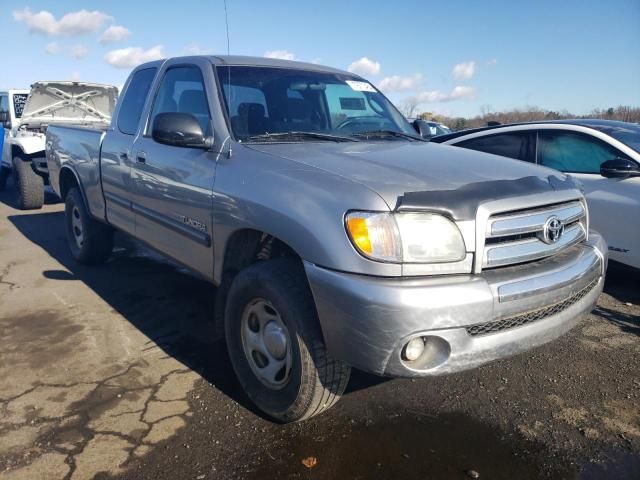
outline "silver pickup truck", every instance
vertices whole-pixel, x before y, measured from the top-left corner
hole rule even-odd
[[[351,367],[391,377],[424,377],[461,371],[532,348],[560,336],[591,311],[602,289],[607,263],[607,249],[599,234],[589,231],[588,210],[583,196],[570,177],[556,171],[496,156],[425,142],[389,101],[365,79],[340,70],[297,62],[230,56],[193,56],[146,63],[133,70],[116,107],[110,128],[103,129],[51,126],[47,132],[47,159],[52,185],[66,202],[66,228],[71,252],[80,263],[105,262],[112,251],[114,229],[132,235],[216,285],[216,311],[210,313],[224,333],[232,366],[246,393],[264,413],[284,423],[308,418],[334,405],[346,387]]]

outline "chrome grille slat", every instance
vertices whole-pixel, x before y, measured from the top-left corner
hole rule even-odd
[[[488,217],[486,222],[484,247],[480,259],[481,268],[495,268],[537,260],[554,255],[586,239],[587,235],[587,215],[585,203],[577,199],[565,203],[535,207],[525,210],[521,210],[503,213],[496,213]],[[553,217],[557,217],[564,226],[564,234],[554,243],[550,243],[549,239],[543,239],[546,222]]]
[[[585,213],[584,208],[581,202],[573,202],[571,203],[542,209],[538,209],[523,213],[517,214],[512,214],[504,217],[498,216],[491,218],[487,227],[487,238],[492,238],[504,236],[524,234],[540,231],[543,227],[547,219],[551,215],[555,215],[561,219],[565,224],[569,224],[583,217]]]
[[[538,259],[553,255],[587,238],[581,224],[576,224],[565,230],[564,234],[558,242],[554,244],[547,244],[537,238],[523,240],[489,245],[485,249],[485,257],[483,263],[483,267],[489,268],[514,264]]]

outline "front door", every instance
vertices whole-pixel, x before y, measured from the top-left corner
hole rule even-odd
[[[605,178],[600,173],[600,165],[607,160],[629,157],[614,147],[599,139],[579,132],[547,129],[541,130],[538,139],[538,163],[568,173],[583,183],[589,208],[591,228],[601,233],[608,243],[610,259],[640,268],[640,226],[637,221],[640,211],[640,178]]]
[[[195,65],[180,65],[166,69],[156,93],[144,136],[140,134],[131,151],[134,159],[132,174],[134,185],[133,206],[136,222],[136,236],[161,251],[208,278],[213,274],[212,234],[212,194],[216,165],[216,154],[202,149],[178,147],[158,143],[150,136],[155,115],[167,112],[189,113],[197,118],[204,132],[208,131],[211,119],[204,81],[199,67]]]

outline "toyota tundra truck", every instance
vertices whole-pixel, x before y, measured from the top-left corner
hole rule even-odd
[[[352,367],[387,377],[424,377],[459,372],[536,347],[561,336],[592,310],[602,289],[607,263],[607,248],[600,235],[590,230],[586,199],[571,177],[550,169],[497,156],[425,142],[386,97],[365,79],[348,72],[317,65],[272,59],[231,56],[191,56],[151,62],[137,67],[127,80],[109,128],[50,126],[47,132],[47,159],[53,187],[65,201],[67,245],[80,263],[106,262],[111,254],[114,230],[130,234],[217,286],[212,320],[223,331],[232,367],[244,391],[263,413],[280,422],[302,421],[333,406],[345,389]]]
[[[107,128],[111,121],[111,113],[115,105],[118,91],[115,86],[70,81],[41,81],[33,84],[31,90],[0,92],[0,119],[5,125],[5,138],[2,157],[0,161],[0,190],[4,189],[9,176],[14,174],[14,181],[17,207],[24,210],[41,208],[44,202],[44,189],[49,183],[49,175],[45,154],[45,132],[50,125],[81,125]],[[2,101],[4,96],[11,97],[9,102]],[[5,108],[5,104],[12,108]]]

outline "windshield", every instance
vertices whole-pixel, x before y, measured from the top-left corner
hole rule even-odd
[[[26,101],[28,97],[28,94],[13,94],[13,101],[15,117],[19,119],[22,117],[23,112]]]
[[[216,69],[219,81],[223,89],[227,111],[234,134],[239,141],[266,141],[271,134],[302,133],[312,132],[317,135],[275,135],[283,141],[317,141],[322,138],[322,134],[345,137],[375,132],[384,140],[407,140],[401,135],[382,135],[382,133],[396,132],[400,134],[416,136],[415,130],[388,100],[368,82],[349,75],[282,68],[243,66],[218,67]]]
[[[617,122],[615,126],[596,126],[597,129],[607,134],[638,152],[640,154],[640,125],[629,123]]]

